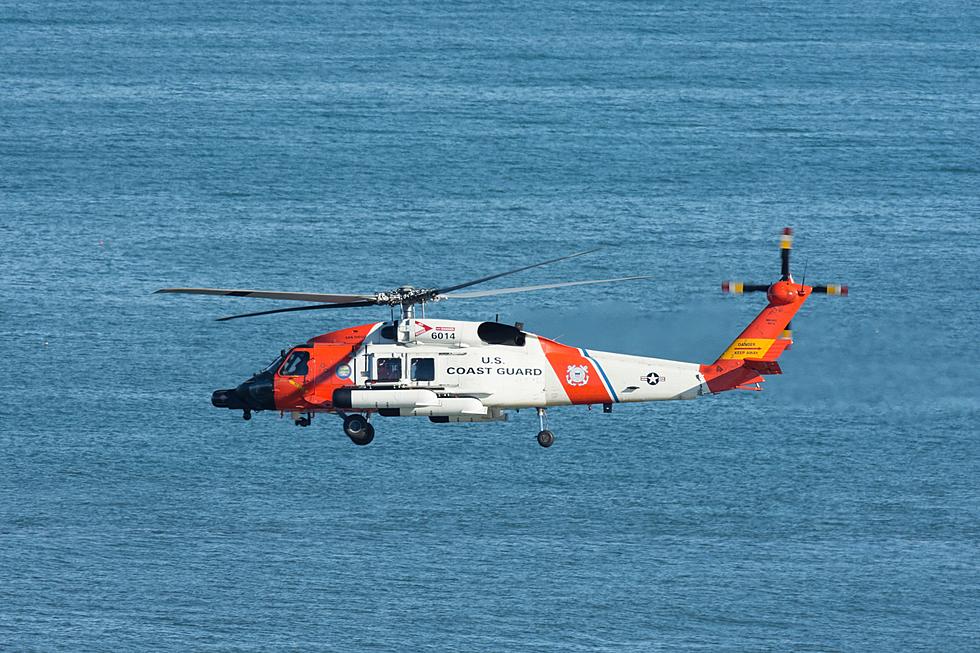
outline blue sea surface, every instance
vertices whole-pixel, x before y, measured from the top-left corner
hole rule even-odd
[[[14,0],[0,6],[0,346],[0,640],[2,651],[980,651],[980,346],[980,8],[973,2],[464,2],[33,2]],[[795,321],[795,343],[762,393],[734,392],[695,401],[617,406],[611,415],[577,406],[548,412],[556,446],[540,449],[533,410],[503,423],[441,426],[422,419],[379,419],[373,445],[354,447],[331,415],[304,429],[266,412],[249,421],[209,405],[210,391],[239,383],[285,348],[325,331],[388,318],[387,310],[314,311],[217,324],[214,317],[277,306],[273,301],[150,295],[172,285],[347,292],[443,285],[596,246],[601,252],[496,282],[503,286],[645,273],[652,280],[429,305],[429,316],[525,322],[528,329],[578,346],[710,363],[763,306],[762,295],[721,296],[723,278],[765,283],[778,277],[778,233],[795,227],[794,271],[814,283],[850,283],[848,298],[813,297]]]

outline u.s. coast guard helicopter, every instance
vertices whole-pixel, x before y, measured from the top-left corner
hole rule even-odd
[[[767,292],[768,304],[712,364],[702,364],[588,350],[523,331],[523,325],[425,318],[425,304],[456,298],[474,298],[592,284],[622,282],[649,278],[641,276],[566,282],[491,290],[459,291],[504,276],[588,254],[582,252],[439,288],[404,287],[374,294],[334,294],[202,288],[166,288],[155,292],[266,298],[319,303],[219,318],[225,320],[296,311],[384,306],[400,307],[400,317],[323,334],[281,353],[269,366],[235,388],[214,391],[212,405],[241,411],[247,421],[255,411],[274,410],[291,414],[296,425],[308,426],[316,413],[334,413],[343,418],[343,430],[356,445],[369,445],[376,433],[370,417],[425,416],[435,423],[504,421],[510,409],[535,408],[540,420],[539,445],[550,448],[555,436],[545,425],[546,407],[601,404],[607,413],[615,403],[690,399],[734,389],[760,390],[764,376],[782,373],[776,359],[791,343],[790,320],[811,294],[847,295],[846,285],[807,285],[793,281],[788,264],[793,232],[787,227],[781,238],[781,278],[767,285],[724,282],[725,292]]]

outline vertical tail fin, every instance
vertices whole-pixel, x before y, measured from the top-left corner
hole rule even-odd
[[[746,389],[761,390],[758,384],[764,380],[763,375],[782,373],[776,359],[792,344],[790,325],[791,320],[810,294],[848,295],[847,285],[816,285],[812,287],[794,283],[790,269],[790,258],[794,231],[788,227],[783,229],[780,239],[781,276],[779,281],[771,285],[750,284],[739,281],[727,281],[722,283],[722,290],[727,293],[766,292],[769,303],[762,311],[713,364],[701,366],[701,372],[712,393],[733,389]]]
[[[761,389],[750,385],[764,381],[762,375],[782,373],[775,361],[792,342],[787,326],[810,294],[811,288],[788,281],[778,281],[770,287],[767,294],[769,303],[712,364],[702,366],[701,371],[711,391],[716,392],[733,389]]]
[[[786,328],[809,294],[807,287],[779,281],[774,287],[787,285],[791,294],[788,302],[774,303],[772,296],[769,303],[760,313],[739,335],[718,358],[715,362],[750,359],[773,361],[777,360],[782,352],[793,342]],[[785,288],[778,289],[785,292]]]

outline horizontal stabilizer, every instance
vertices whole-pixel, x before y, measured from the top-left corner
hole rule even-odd
[[[778,362],[774,361],[758,359],[751,359],[747,358],[742,360],[744,367],[763,375],[775,375],[782,374],[782,372]]]

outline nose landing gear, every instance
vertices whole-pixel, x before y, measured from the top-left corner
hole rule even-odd
[[[544,408],[537,408],[536,410],[539,418],[540,430],[536,437],[538,443],[541,447],[546,448],[550,447],[554,444],[555,438],[554,433],[551,431],[546,429],[545,410]]]
[[[361,446],[369,444],[373,441],[375,433],[375,429],[364,416],[357,414],[353,414],[344,416],[344,431],[354,444]]]

